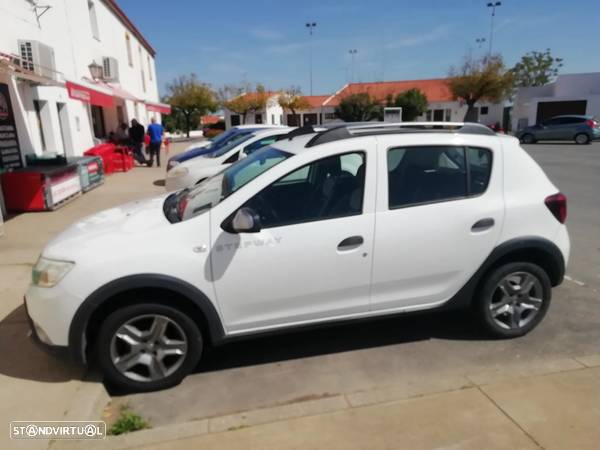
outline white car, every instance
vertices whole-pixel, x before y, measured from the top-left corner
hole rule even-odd
[[[258,124],[251,124],[247,125],[238,125],[229,129],[222,134],[225,134],[232,130],[257,129],[283,128],[285,128],[285,125],[280,125]],[[207,147],[208,146],[215,141],[214,140],[206,139],[201,141],[193,143],[186,148],[184,152],[195,149]],[[217,138],[218,138],[222,135],[218,135]]]
[[[256,130],[248,134],[240,134],[236,139],[232,140],[214,152],[208,153],[180,163],[169,170],[166,175],[165,186],[167,191],[174,191],[193,186],[223,170],[223,169],[256,150],[272,143],[288,134],[294,128],[286,127],[280,127],[271,129]]]
[[[205,346],[222,344],[234,339],[329,322],[364,319],[436,308],[472,307],[488,333],[509,339],[527,333],[539,324],[549,308],[553,287],[562,283],[570,246],[566,226],[566,199],[513,137],[499,135],[477,124],[432,123],[342,127],[283,140],[254,153],[192,189],[107,210],[77,222],[48,244],[33,270],[33,281],[26,294],[26,306],[36,341],[69,351],[78,362],[97,362],[107,381],[134,392],[166,388],[179,382],[197,366]]]

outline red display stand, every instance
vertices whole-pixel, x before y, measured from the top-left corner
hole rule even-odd
[[[126,172],[130,170],[134,167],[134,160],[132,151],[128,147],[122,146],[117,146],[112,156],[112,160],[114,171],[121,172]]]
[[[68,164],[63,166],[44,166],[19,169],[2,174],[2,187],[7,209],[15,211],[41,211],[54,210],[67,203],[81,194],[81,183],[77,164]]]
[[[106,175],[113,173],[115,169],[113,161],[113,156],[117,147],[112,143],[104,143],[91,148],[83,153],[87,156],[99,156],[102,160],[104,171]]]

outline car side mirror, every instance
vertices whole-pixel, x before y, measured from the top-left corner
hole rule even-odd
[[[234,233],[256,233],[261,231],[261,222],[259,214],[251,208],[247,207],[241,207],[234,215],[229,228]]]

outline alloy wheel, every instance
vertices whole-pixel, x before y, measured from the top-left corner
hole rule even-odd
[[[161,380],[171,375],[182,365],[186,358],[188,350],[188,343],[186,335],[181,327],[174,320],[164,315],[148,314],[132,318],[119,327],[112,337],[110,351],[112,363],[119,373],[132,380],[146,382]]]
[[[489,307],[491,316],[494,322],[503,329],[514,330],[520,329],[528,325],[539,313],[544,301],[544,295],[542,285],[539,279],[534,275],[528,272],[513,272],[504,277],[495,287]]]

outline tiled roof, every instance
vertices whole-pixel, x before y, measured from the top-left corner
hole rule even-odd
[[[304,96],[304,97],[312,108],[314,109],[316,108],[320,108],[323,104],[330,96],[331,95],[316,95],[312,96]]]
[[[420,90],[426,95],[429,102],[448,102],[453,100],[451,92],[447,84],[447,79],[428,79],[424,80],[391,81],[381,82],[351,83],[346,85],[339,91],[324,102],[325,106],[337,106],[342,99],[352,94],[367,93],[379,101],[385,101],[388,95],[396,95],[409,89],[416,88]]]

